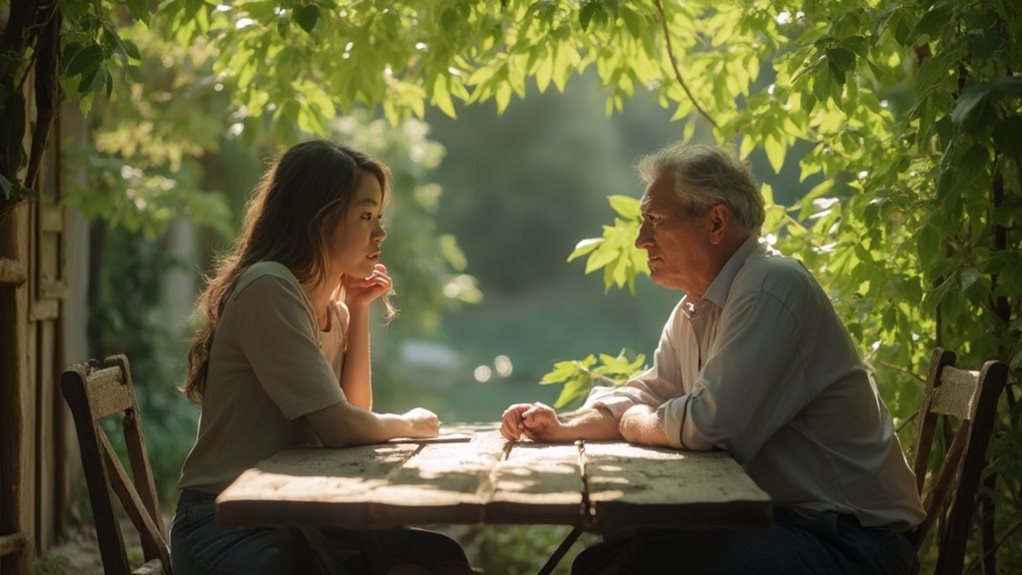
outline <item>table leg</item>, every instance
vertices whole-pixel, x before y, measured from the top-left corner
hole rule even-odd
[[[549,575],[581,534],[583,530],[580,526],[576,526],[559,546],[537,575]]]
[[[358,534],[359,543],[367,562],[370,575],[385,575],[387,568],[387,562],[384,558],[384,554],[378,538],[374,531],[359,531]]]
[[[328,573],[332,575],[349,575],[347,570],[343,566],[334,556],[330,551],[329,544],[326,538],[320,530],[315,528],[300,528],[299,530],[312,549],[322,562]]]

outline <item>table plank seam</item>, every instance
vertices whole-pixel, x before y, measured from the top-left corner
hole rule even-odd
[[[578,448],[578,464],[582,488],[582,499],[580,507],[581,522],[580,526],[585,529],[591,528],[594,524],[594,511],[590,501],[589,482],[587,471],[588,460],[586,456],[584,439],[574,442]]]

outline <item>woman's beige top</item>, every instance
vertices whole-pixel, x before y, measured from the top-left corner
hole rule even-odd
[[[310,301],[289,269],[278,262],[265,261],[252,265],[241,275],[227,300],[215,331],[196,441],[183,466],[179,487],[218,494],[248,467],[286,447],[319,444],[314,432],[302,417],[346,399],[338,383],[342,370],[346,310],[339,304],[331,306],[328,331],[321,331]]]

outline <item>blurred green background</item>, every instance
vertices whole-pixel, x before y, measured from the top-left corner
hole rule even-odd
[[[653,286],[646,275],[638,278],[635,293],[603,287],[602,274],[585,275],[583,262],[565,262],[578,240],[600,235],[600,224],[613,218],[607,195],[639,196],[643,190],[633,168],[641,156],[681,138],[683,126],[649,96],[639,95],[614,117],[604,114],[604,97],[593,77],[582,77],[564,92],[531,93],[499,115],[492,104],[459,109],[457,120],[430,109],[425,119],[393,126],[364,112],[336,120],[331,136],[371,152],[391,166],[396,190],[384,216],[389,234],[382,259],[394,274],[399,317],[386,326],[379,320],[373,328],[373,374],[377,411],[401,412],[418,405],[436,411],[444,422],[496,421],[507,404],[531,401],[555,402],[560,388],[536,384],[555,362],[597,353],[644,353],[651,358],[665,320],[681,294]],[[124,352],[131,359],[140,396],[152,464],[164,505],[173,506],[180,466],[193,441],[198,410],[176,391],[184,380],[184,353],[195,320],[187,317],[202,277],[238,232],[244,204],[269,160],[281,149],[271,137],[243,133],[213,141],[201,158],[185,158],[176,178],[190,177],[195,189],[190,213],[171,210],[162,216],[153,205],[129,205],[112,217],[108,210],[91,222],[89,352],[95,357]],[[477,562],[507,573],[528,573],[568,530],[541,527],[500,529],[480,527],[455,534],[470,546]],[[97,192],[108,200],[132,183],[124,167],[131,161],[100,147],[72,147],[88,173],[73,203],[88,216]],[[796,197],[801,189],[796,174],[773,174],[764,157],[754,152],[751,163],[760,177]],[[123,119],[112,115],[95,126],[102,142],[131,141],[120,128]]]

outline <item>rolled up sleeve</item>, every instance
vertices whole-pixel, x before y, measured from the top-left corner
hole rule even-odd
[[[715,349],[704,366],[691,393],[671,400],[660,408],[665,430],[672,442],[677,438],[677,446],[695,450],[724,449],[740,462],[749,461],[773,434],[800,411],[815,395],[807,379],[803,358],[799,355],[800,333],[798,318],[783,301],[766,292],[757,292],[730,303],[722,319]]]
[[[677,328],[675,322],[678,321],[679,308],[675,308],[664,329],[654,356],[653,366],[641,374],[628,381],[625,385],[618,387],[596,387],[589,395],[584,407],[604,407],[618,419],[632,406],[637,405],[661,406],[664,402],[683,393],[681,377],[674,334]]]

